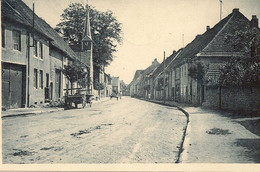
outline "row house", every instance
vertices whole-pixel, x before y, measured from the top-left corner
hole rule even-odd
[[[150,96],[150,81],[149,77],[151,72],[155,70],[159,65],[159,63],[156,58],[149,67],[144,70],[137,70],[136,72],[133,80],[130,87],[130,95],[136,97],[149,98]]]
[[[254,23],[254,16],[251,22],[241,13],[240,14],[239,9],[234,9],[232,13],[218,23],[212,28],[208,26],[206,28],[206,32],[201,35],[197,35],[195,39],[189,44],[185,47],[180,52],[165,71],[168,75],[169,85],[170,89],[167,90],[172,99],[177,102],[190,103],[196,105],[201,105],[207,101],[205,98],[207,90],[207,83],[203,81],[202,75],[213,78],[217,78],[219,75],[220,68],[233,57],[236,58],[243,57],[245,56],[245,52],[235,50],[234,41],[231,40],[235,38],[230,37],[228,41],[226,39],[226,35],[233,33],[238,30],[245,31],[250,27],[250,23]],[[194,73],[194,68],[198,71],[195,77],[193,71]],[[203,71],[199,70],[203,68]]]
[[[105,83],[104,88],[104,97],[109,97],[112,93],[112,78],[109,74],[105,73],[104,76],[104,85]]]
[[[228,92],[226,94],[217,90],[212,90],[212,86],[210,82],[216,80],[219,76],[221,67],[225,64],[232,58],[241,58],[250,57],[246,51],[235,49],[235,41],[236,39],[233,33],[240,31],[244,32],[253,27],[258,28],[258,19],[254,14],[251,20],[247,19],[238,9],[233,9],[232,13],[223,19],[211,28],[207,25],[206,30],[203,34],[197,35],[193,41],[183,48],[174,53],[163,61],[155,70],[149,73],[151,99],[155,99],[168,100],[196,105],[202,105],[216,107],[221,103],[224,104],[219,99],[220,96],[224,96],[226,100],[230,100],[226,104],[233,102],[228,96],[233,95]],[[138,79],[141,80],[140,78],[134,78],[131,84],[130,91],[136,93],[140,86]],[[255,104],[256,100],[255,99],[249,104]],[[241,102],[236,106],[242,106]],[[242,100],[248,100],[251,98],[246,98]]]
[[[141,74],[142,74],[144,70],[136,70],[134,77],[132,81],[129,85],[131,86],[129,86],[130,88],[130,96],[132,97],[136,97],[137,95],[137,91],[139,90],[138,86],[139,88],[138,81],[139,80],[141,79],[138,79]]]
[[[32,105],[60,99],[64,94],[64,90],[67,82],[62,72],[64,65],[68,65],[79,58],[75,53],[50,25],[36,15],[34,13],[24,2],[15,0],[1,0],[2,10],[1,21],[2,35],[2,57],[1,61],[2,73],[2,107],[7,109],[12,108],[30,107]]]
[[[126,96],[126,87],[127,87],[123,80],[120,80],[120,88],[122,95],[122,96]]]
[[[150,74],[149,79],[151,84],[150,89],[151,98],[160,100],[161,99],[170,99],[170,95],[168,91],[170,87],[169,86],[169,80],[170,82],[169,75],[170,77],[169,72],[166,72],[170,64],[179,52],[180,50],[178,52],[174,51],[173,52],[168,58],[164,59],[162,63],[153,71]]]

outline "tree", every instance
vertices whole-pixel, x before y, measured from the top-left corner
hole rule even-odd
[[[89,12],[90,18],[91,30],[93,42],[93,63],[95,71],[100,70],[102,66],[108,66],[113,59],[113,52],[116,52],[117,43],[121,43],[122,39],[121,35],[122,33],[121,25],[113,15],[113,12],[111,11],[102,12],[98,11],[91,6]],[[84,20],[86,15],[86,11],[82,4],[78,3],[72,3],[66,8],[61,16],[61,22],[56,26],[55,30],[62,34],[63,38],[71,45],[80,45],[83,36],[84,24]]]
[[[78,61],[76,61],[69,65],[65,65],[63,70],[62,71],[66,78],[70,81],[71,85],[71,88],[73,88],[73,83],[77,82],[77,84],[83,88],[89,87],[91,82],[89,75],[89,68],[87,71],[86,68],[83,64]]]
[[[104,88],[104,84],[97,81],[94,81],[94,89],[97,90],[103,90]]]
[[[232,43],[235,50],[244,52],[244,57],[242,58],[234,57],[236,58],[231,58],[229,62],[224,66],[220,72],[219,83],[222,86],[229,86],[252,87],[260,87],[260,32],[259,28],[255,27],[251,28],[248,27],[244,30],[238,30],[226,36],[225,42]]]
[[[188,75],[193,79],[200,82],[203,82],[205,74],[205,67],[199,62],[198,62],[194,64],[187,70],[189,70]]]

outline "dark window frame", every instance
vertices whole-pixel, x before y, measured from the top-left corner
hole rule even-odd
[[[49,85],[49,73],[46,73],[46,86],[48,89]]]
[[[38,41],[36,40],[34,40],[34,56],[37,57],[38,55],[38,47],[37,44],[38,46]]]
[[[43,58],[43,46],[42,42],[39,42],[39,56],[42,60]]]
[[[34,88],[36,88],[37,90],[38,86],[38,69],[34,68],[34,78],[33,82]]]
[[[39,73],[39,88],[43,89],[43,70],[40,70]]]
[[[14,29],[13,28],[12,34],[13,48],[15,50],[21,51],[21,31]]]
[[[6,32],[6,28],[3,24],[1,27],[2,31],[2,47],[5,48],[6,44],[6,35],[5,30]]]

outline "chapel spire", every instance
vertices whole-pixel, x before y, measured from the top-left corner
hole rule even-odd
[[[84,24],[84,28],[83,39],[81,40],[86,41],[92,41],[91,32],[90,24],[89,13],[89,7],[87,3],[86,8],[86,14]]]

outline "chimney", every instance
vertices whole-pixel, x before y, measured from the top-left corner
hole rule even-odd
[[[156,57],[152,63],[152,65],[155,65],[157,62],[158,64],[158,62]]]
[[[250,26],[251,28],[255,27],[258,28],[258,19],[256,15],[252,15],[252,18],[250,22]]]
[[[239,8],[234,8],[233,10],[233,14],[235,12],[239,12]]]
[[[206,31],[210,30],[210,26],[206,26]]]

